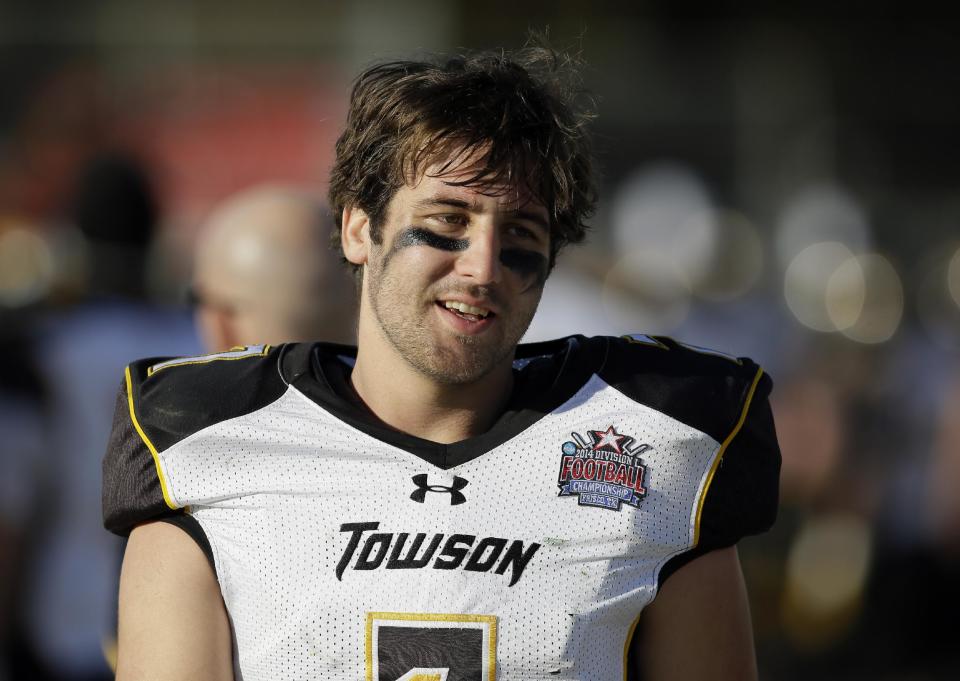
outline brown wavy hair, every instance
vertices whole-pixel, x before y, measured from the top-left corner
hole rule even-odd
[[[380,243],[388,203],[403,183],[414,184],[428,167],[441,162],[437,177],[457,169],[469,158],[471,174],[455,184],[494,192],[519,184],[546,207],[551,219],[551,267],[563,245],[583,241],[587,228],[585,221],[594,213],[596,197],[591,144],[586,125],[593,117],[592,100],[579,89],[579,60],[542,46],[529,46],[513,52],[478,52],[436,61],[396,61],[374,65],[358,75],[352,91],[346,129],[336,143],[336,160],[331,172],[329,199],[336,223],[333,239],[339,249],[343,207],[356,205],[369,215],[373,242]]]

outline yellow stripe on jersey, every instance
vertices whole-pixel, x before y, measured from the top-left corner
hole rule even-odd
[[[730,433],[721,445],[709,471],[705,484],[697,503],[693,547],[699,545],[701,518],[705,499],[717,469],[726,449],[738,433],[746,419],[756,388],[763,374],[763,369],[759,366],[747,395],[738,421]]]
[[[262,357],[267,355],[271,349],[271,345],[256,345],[252,346],[236,346],[228,351],[192,357],[175,358],[150,366],[147,370],[147,375],[151,376],[157,372],[171,367],[189,365],[204,364],[216,361],[245,359],[253,357]]]
[[[142,428],[136,416],[133,397],[131,372],[128,365],[125,371],[125,376],[129,410],[131,420],[140,437],[151,453],[154,461],[164,500],[168,507],[172,509],[178,509],[178,506],[172,501],[164,475],[160,464],[159,455],[155,447]]]

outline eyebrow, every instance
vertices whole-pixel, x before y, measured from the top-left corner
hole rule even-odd
[[[457,208],[473,212],[482,212],[479,204],[456,198],[439,196],[419,200],[414,207],[419,210],[445,206]],[[542,214],[522,209],[504,211],[499,214],[526,220],[533,223],[540,227],[547,234],[551,233],[549,222]]]

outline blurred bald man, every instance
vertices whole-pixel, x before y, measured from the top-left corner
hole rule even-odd
[[[318,339],[345,343],[352,342],[355,332],[354,285],[330,245],[329,231],[331,223],[320,199],[294,187],[267,185],[251,188],[230,197],[217,207],[208,220],[198,242],[195,256],[194,291],[197,301],[197,322],[205,345],[212,353],[238,346]]]

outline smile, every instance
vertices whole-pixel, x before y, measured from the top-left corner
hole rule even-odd
[[[438,304],[451,311],[463,318],[472,321],[476,321],[484,319],[493,314],[490,310],[483,308],[474,306],[458,301],[439,301]]]

